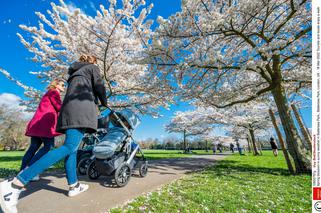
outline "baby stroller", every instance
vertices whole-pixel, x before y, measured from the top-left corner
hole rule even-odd
[[[101,139],[107,134],[109,123],[109,116],[103,116],[99,118],[98,119],[98,128],[96,133],[90,134],[85,134],[80,145],[78,150],[77,151],[77,171],[79,175],[86,175],[87,173],[87,167],[91,160],[90,158],[94,155],[92,152],[95,145],[100,142]]]
[[[112,176],[117,186],[122,187],[128,183],[132,174],[133,170],[138,170],[140,177],[146,177],[148,169],[148,163],[143,153],[138,144],[135,143],[132,137],[133,130],[140,124],[140,120],[131,110],[125,109],[119,112],[111,111],[109,115],[105,117],[105,121],[112,124],[114,126],[108,129],[106,133],[97,137],[97,142],[94,146],[92,151],[93,155],[87,163],[87,174],[90,179],[98,179],[101,175]]]

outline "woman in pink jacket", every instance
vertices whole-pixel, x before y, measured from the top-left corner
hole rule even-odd
[[[22,160],[21,171],[27,167],[31,165],[39,159],[51,149],[54,145],[54,137],[61,134],[55,131],[56,127],[58,114],[60,110],[62,104],[60,96],[60,92],[64,91],[64,81],[56,79],[51,82],[46,93],[42,98],[36,111],[33,117],[29,123],[28,123],[25,135],[31,137],[31,143],[29,147]],[[36,176],[33,180],[38,180],[40,176]],[[38,152],[38,150],[43,142],[43,146]]]

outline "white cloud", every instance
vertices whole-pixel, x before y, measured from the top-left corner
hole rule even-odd
[[[14,94],[10,93],[1,93],[0,96],[0,105],[4,105],[5,107],[13,109],[17,109],[22,112],[24,117],[27,119],[31,118],[33,115],[33,113],[27,112],[25,111],[26,107],[24,106],[20,106],[19,104],[21,100],[22,99],[18,96]]]
[[[14,106],[18,106],[21,99],[20,97],[10,93],[4,93],[0,94],[0,105]]]
[[[10,19],[6,19],[8,20],[4,20],[3,23],[4,24],[9,24],[13,21]]]

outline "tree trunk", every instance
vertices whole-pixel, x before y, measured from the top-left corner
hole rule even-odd
[[[206,139],[205,144],[206,148],[206,152],[208,152],[208,141]]]
[[[269,113],[273,124],[278,137],[278,139],[281,145],[282,150],[284,154],[285,159],[288,167],[289,172],[292,174],[294,174],[294,170],[287,151],[285,145],[280,131],[277,125],[275,117],[273,112],[270,108],[269,111]]]
[[[13,149],[15,152],[18,148],[18,143],[16,139],[14,138],[12,139],[13,143]]]
[[[306,128],[306,132],[307,132],[310,139],[312,142],[312,137],[310,132],[308,128]]]
[[[301,134],[303,135],[304,139],[308,146],[308,149],[311,150],[312,150],[312,147],[311,140],[308,133],[306,128],[300,115],[295,105],[293,104],[291,104],[291,106],[295,116],[300,128]]]
[[[252,152],[251,149],[252,149],[250,145],[250,141],[249,137],[245,138],[247,139],[248,147],[248,152],[251,153]]]
[[[294,124],[294,121],[291,115],[284,89],[280,83],[272,90],[272,94],[274,98],[279,114],[285,134],[289,152],[293,159],[295,163],[296,171],[298,173],[311,173],[311,163],[306,150],[303,146],[302,142],[298,136],[297,130]]]
[[[259,152],[256,145],[256,142],[254,134],[254,130],[253,129],[249,129],[251,139],[252,143],[253,151],[253,155],[259,155]]]
[[[262,150],[261,141],[260,143],[259,139],[257,139],[258,148],[259,148],[260,155],[263,155]]]
[[[183,145],[184,153],[187,153],[187,149],[186,136],[186,130],[184,130],[183,135]]]

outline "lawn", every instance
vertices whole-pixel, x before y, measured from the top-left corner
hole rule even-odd
[[[311,212],[311,175],[303,175],[291,176],[287,171],[286,164],[282,155],[275,158],[270,151],[264,151],[262,156],[240,156],[236,154],[228,157],[214,166],[209,167],[200,172],[188,175],[183,178],[165,186],[158,191],[139,197],[124,207],[112,209],[111,212],[256,212]]]
[[[167,158],[176,158],[189,157],[193,155],[206,154],[205,150],[192,150],[192,153],[190,154],[184,154],[182,150],[143,150],[143,152],[145,156],[148,160],[153,160]],[[206,153],[208,154],[211,154],[211,152]]]
[[[19,170],[21,163],[22,158],[25,152],[26,151],[0,151],[0,178],[4,178],[12,176],[16,174]],[[153,160],[167,158],[175,158],[188,157],[194,154],[205,154],[205,149],[204,151],[200,150],[196,151],[193,151],[193,154],[183,154],[181,150],[143,150],[144,154],[148,160]],[[63,161],[60,161],[52,167],[49,169],[63,169],[64,165]]]
[[[21,165],[21,161],[25,151],[0,151],[0,178],[4,178],[8,177],[13,176],[19,171]],[[51,169],[62,169],[64,168],[64,164],[63,161],[61,161],[59,162],[50,168]]]

